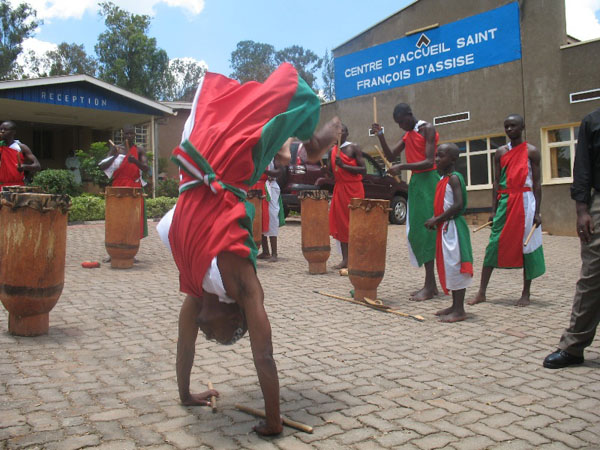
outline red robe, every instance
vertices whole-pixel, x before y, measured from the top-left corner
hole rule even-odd
[[[336,166],[336,157],[339,155],[343,162],[348,165],[357,166],[358,164],[356,160],[346,155],[335,146],[332,150],[331,155],[331,167],[333,171],[335,179],[334,190],[329,212],[329,219],[330,235],[341,242],[345,243],[349,243],[349,210],[348,206],[352,198],[364,198],[364,189],[361,174],[355,174]]]
[[[264,172],[257,182],[252,188],[254,190],[261,190],[263,198],[261,204],[262,232],[263,234],[268,232],[270,223],[269,218],[269,202],[267,198],[266,184],[268,177]]]
[[[137,147],[134,145],[130,147],[129,151],[123,160],[118,169],[113,173],[111,186],[116,187],[135,187],[142,188],[140,171],[139,167],[133,163],[128,161],[128,156],[131,155],[137,159],[139,159],[139,155]],[[144,197],[141,195],[140,234],[140,238],[146,237],[147,233],[145,228],[146,222],[144,215]]]
[[[0,187],[4,186],[19,185],[24,185],[24,172],[19,172],[17,169],[19,160],[22,161],[20,153],[16,150],[7,146],[0,146]]]

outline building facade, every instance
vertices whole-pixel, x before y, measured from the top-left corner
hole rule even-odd
[[[523,0],[519,1],[487,0],[446,0],[442,9],[438,0],[419,0],[332,50],[336,68],[336,101],[323,105],[321,123],[336,115],[349,127],[351,140],[360,144],[366,152],[373,153],[377,138],[368,136],[368,130],[376,114],[378,122],[384,126],[388,143],[396,143],[404,133],[392,120],[392,110],[400,101],[410,104],[416,117],[433,123],[440,135],[440,142],[456,142],[462,150],[458,166],[468,185],[470,211],[486,214],[491,205],[494,151],[506,142],[503,127],[503,119],[512,112],[524,115],[526,126],[526,139],[542,151],[542,217],[544,230],[553,234],[574,235],[575,209],[569,195],[578,125],[585,115],[600,106],[600,40],[578,42],[566,34],[565,9],[564,0]]]

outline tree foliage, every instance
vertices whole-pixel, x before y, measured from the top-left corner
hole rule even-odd
[[[88,56],[83,45],[78,45],[74,43],[71,44],[64,42],[58,45],[56,50],[46,52],[45,59],[46,64],[49,68],[49,76],[84,74],[95,76],[97,67],[97,63],[94,57]]]
[[[23,3],[12,9],[9,0],[0,0],[0,79],[12,78],[17,68],[15,63],[18,56],[22,50],[22,45],[23,41],[33,35],[34,31],[41,22],[36,19],[36,11],[27,4]]]
[[[192,101],[199,82],[206,72],[206,66],[190,58],[175,58],[169,62],[169,68],[173,82],[172,82],[164,96],[164,99],[176,101]]]
[[[275,53],[275,61],[277,66],[284,62],[289,62],[295,67],[299,74],[307,83],[311,88],[316,89],[316,77],[314,73],[320,68],[321,68],[323,60],[320,58],[313,52],[297,45],[293,45]]]
[[[333,53],[331,55],[327,49],[326,53],[323,59],[324,61],[322,73],[322,78],[324,83],[323,88],[323,96],[326,101],[331,101],[335,100],[335,73]]]
[[[111,2],[102,2],[100,6],[100,14],[104,19],[107,30],[99,35],[95,50],[98,57],[99,69],[99,77],[103,80],[143,96],[156,99],[169,90],[168,86],[172,83],[167,52],[157,47],[156,39],[148,37],[147,33],[150,25],[150,16],[133,14],[122,9]]]
[[[255,81],[264,82],[276,67],[275,58],[275,48],[271,45],[248,40],[238,42],[236,49],[231,53],[230,64],[234,71],[229,75],[233,78],[236,79],[242,83],[253,80]]]

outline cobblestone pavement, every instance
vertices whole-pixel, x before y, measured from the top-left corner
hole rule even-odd
[[[530,448],[600,448],[600,344],[598,338],[587,352],[584,366],[554,371],[542,369],[542,360],[555,346],[567,322],[580,263],[577,238],[544,236],[548,273],[533,283],[533,304],[525,309],[512,306],[521,291],[522,271],[496,271],[493,275],[486,303],[467,308],[468,321],[454,324],[438,323],[433,313],[451,303],[447,296],[420,303],[408,301],[408,293],[422,286],[423,272],[409,266],[403,226],[389,226],[387,270],[378,292],[380,299],[402,311],[425,316],[425,322],[394,316],[316,294],[314,289],[349,297],[350,281],[334,272],[311,277],[300,249],[300,221],[294,218],[281,230],[279,263],[259,262],[258,273],[265,290],[281,384],[282,414],[315,427],[313,435],[287,428],[279,438],[263,439],[250,431],[256,419],[234,409],[235,403],[264,408],[247,338],[228,348],[199,339],[191,383],[195,391],[203,390],[209,379],[222,394],[216,415],[206,407],[180,407],[174,371],[178,312],[183,296],[178,291],[178,273],[167,250],[161,245],[153,225],[138,254],[139,263],[132,270],[82,269],[80,262],[104,258],[104,227],[102,223],[69,227],[65,289],[51,316],[49,335],[32,339],[8,335],[6,310],[0,312],[0,449],[27,448],[61,449],[202,448],[302,449],[307,448],[511,449]],[[467,291],[468,298],[477,288],[488,231],[472,234],[476,269],[474,286]],[[338,263],[339,256],[333,253],[328,266]]]

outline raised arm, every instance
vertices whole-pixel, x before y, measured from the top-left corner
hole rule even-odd
[[[380,143],[386,157],[392,163],[402,152],[405,148],[405,144],[402,139],[392,148],[390,148],[386,140],[383,129],[378,123],[374,123],[371,127],[371,131],[378,137]]]
[[[307,152],[307,158],[309,162],[314,163],[318,162],[321,157],[338,139],[342,131],[342,125],[340,120],[338,117],[334,117],[321,128],[322,129],[317,130],[309,140],[303,142],[305,148]]]
[[[109,142],[109,146],[110,148],[109,153],[108,153],[106,158],[110,158],[105,161],[98,164],[98,167],[103,171],[107,169],[113,163],[115,159],[118,155],[119,154],[117,146]]]

